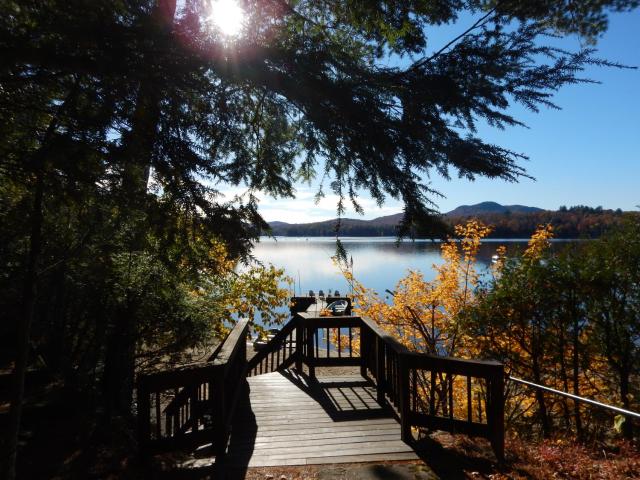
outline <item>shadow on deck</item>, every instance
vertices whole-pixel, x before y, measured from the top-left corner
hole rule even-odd
[[[416,444],[413,431],[420,430],[462,433],[489,440],[497,459],[502,459],[504,450],[504,369],[498,362],[439,357],[410,351],[369,319],[351,316],[326,318],[292,310],[293,317],[252,359],[247,357],[248,320],[240,321],[207,363],[186,366],[143,376],[138,381],[139,440],[142,454],[147,457],[155,452],[194,448],[197,468],[183,477],[207,476],[207,471],[215,473],[215,478],[243,478],[249,467],[269,466],[338,464],[420,459],[414,450],[429,447]],[[332,377],[315,375],[317,368],[349,367],[359,370],[359,375]],[[441,468],[448,476],[456,475]]]
[[[392,411],[377,402],[375,386],[368,380],[360,376],[338,377],[319,377],[314,381],[305,375],[290,370],[248,378],[249,392],[248,399],[238,405],[225,465],[231,468],[262,466],[328,464],[393,460],[406,460],[418,458],[410,446],[400,440],[400,426]]]

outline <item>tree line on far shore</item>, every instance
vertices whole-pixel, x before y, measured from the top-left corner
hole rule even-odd
[[[434,231],[424,232],[415,229],[414,234],[418,237],[443,237],[453,232],[454,226],[474,218],[494,227],[487,238],[528,238],[539,224],[554,224],[555,238],[567,239],[572,238],[599,238],[613,227],[619,226],[625,215],[636,215],[636,212],[624,212],[620,209],[614,210],[598,207],[578,206],[568,207],[562,206],[556,211],[519,212],[481,213],[470,216],[442,216],[440,228]],[[372,221],[355,221],[346,219],[341,221],[339,231],[340,236],[394,236],[398,234],[397,225]],[[314,237],[319,236],[336,236],[336,221],[331,221],[303,224],[272,224],[273,235]]]

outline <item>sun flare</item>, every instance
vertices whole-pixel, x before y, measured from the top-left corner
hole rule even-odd
[[[209,19],[213,26],[223,34],[227,36],[234,37],[240,34],[244,25],[245,13],[241,6],[239,5],[237,0],[212,0],[210,4],[210,12]]]

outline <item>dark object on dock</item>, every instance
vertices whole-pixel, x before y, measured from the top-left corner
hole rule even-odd
[[[333,302],[326,307],[326,310],[330,311],[332,315],[336,315],[337,316],[346,314],[347,309],[349,309],[349,302],[345,300],[338,300]]]
[[[318,297],[292,297],[290,301],[290,310],[292,314],[302,312],[313,313],[319,316],[321,311],[329,309],[332,304],[342,305],[344,301],[347,305],[345,309],[336,308],[336,312],[331,312],[332,315],[351,315],[352,311],[351,299],[348,297],[332,297],[328,296],[324,299],[322,290],[320,290]]]
[[[263,349],[268,343],[269,342],[265,339],[258,339],[253,342],[253,347],[255,351],[259,351]]]

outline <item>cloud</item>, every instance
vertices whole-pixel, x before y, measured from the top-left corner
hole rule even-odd
[[[316,204],[315,199],[316,189],[303,184],[296,189],[295,198],[280,198],[276,199],[260,192],[254,194],[259,200],[259,211],[267,221],[283,221],[289,223],[302,223],[322,221],[336,218],[337,214],[338,195],[328,194]],[[345,202],[347,208],[344,217],[366,219],[372,219],[377,217],[399,213],[402,209],[401,203],[391,199],[380,208],[371,197],[364,194],[357,200],[366,213],[362,216],[356,213],[351,207],[349,201]],[[246,193],[248,189],[241,187],[224,187],[219,189],[226,199]]]

